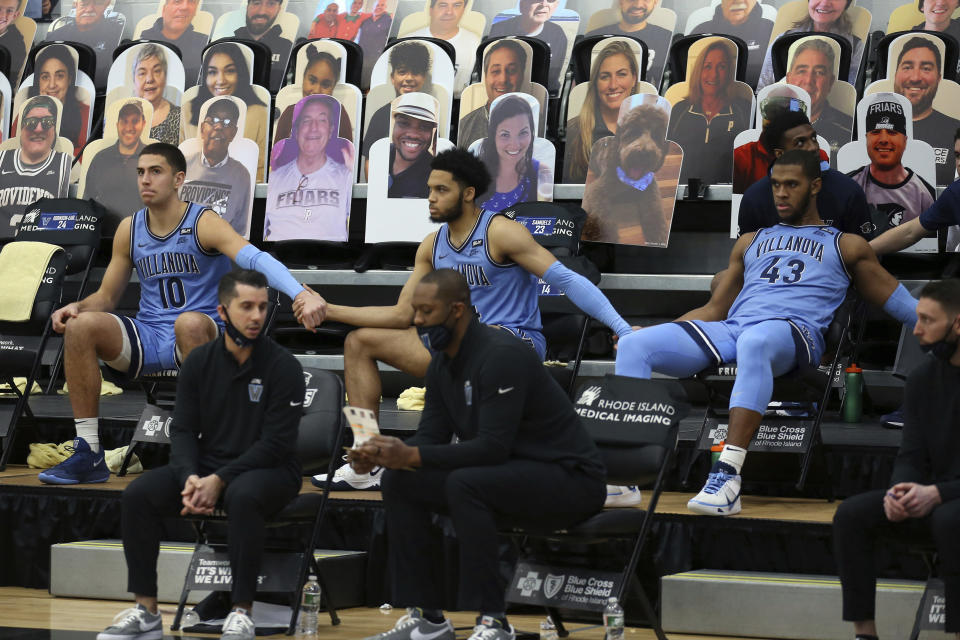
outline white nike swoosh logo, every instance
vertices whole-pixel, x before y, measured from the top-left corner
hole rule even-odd
[[[6,175],[11,174],[16,172],[12,170],[10,170],[12,171],[3,170],[2,173],[2,175]]]
[[[501,394],[505,394],[513,390],[515,388],[513,387],[509,387],[505,388],[498,388],[498,393]]]
[[[415,629],[411,632],[410,637],[411,640],[431,640],[445,634],[450,633],[446,627],[431,633],[422,633],[419,629]]]
[[[94,466],[96,466],[100,464],[103,461],[103,457],[101,456],[100,458],[94,461]]]
[[[300,406],[302,402],[298,402],[290,401],[290,406],[293,407]]]

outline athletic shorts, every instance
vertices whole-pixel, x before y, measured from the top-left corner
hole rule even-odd
[[[744,331],[765,321],[776,320],[787,322],[791,328],[798,366],[819,366],[824,349],[824,341],[822,335],[803,324],[787,318],[752,319],[741,319],[734,318],[716,322],[706,322],[697,320],[676,322],[714,361],[716,365],[733,362],[737,359],[736,341]]]
[[[177,346],[173,323],[153,324],[144,323],[136,318],[114,314],[110,314],[115,318],[122,328],[123,336],[123,346],[120,356],[112,361],[105,363],[110,367],[132,378],[162,373],[176,375],[183,360]],[[218,332],[223,329],[217,322]]]
[[[501,325],[490,325],[492,327],[505,330],[511,333],[536,351],[541,360],[545,359],[546,353],[546,345],[545,338],[541,331],[535,331]]]

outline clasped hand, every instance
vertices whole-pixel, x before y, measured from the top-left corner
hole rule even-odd
[[[183,508],[180,515],[211,515],[223,489],[226,484],[215,474],[211,474],[202,478],[195,474],[191,474],[186,480],[183,491],[181,492]]]
[[[308,330],[313,331],[322,324],[326,316],[327,310],[327,304],[323,297],[308,286],[304,285],[304,290],[299,293],[295,298],[292,306],[296,320],[302,324]]]
[[[934,485],[923,485],[911,482],[903,482],[895,485],[889,489],[884,497],[883,505],[886,518],[892,522],[899,522],[909,518],[921,518],[929,514],[933,508],[941,503],[941,498],[938,488]]]

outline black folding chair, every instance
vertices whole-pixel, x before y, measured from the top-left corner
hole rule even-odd
[[[765,420],[748,447],[749,451],[795,453],[801,456],[799,477],[795,485],[796,491],[803,491],[814,456],[824,457],[821,426],[834,388],[842,386],[841,371],[843,363],[850,358],[858,342],[854,327],[858,322],[861,327],[865,308],[855,293],[851,293],[835,314],[826,336],[826,353],[833,355],[827,367],[800,366],[775,379],[771,401],[797,403],[805,407],[808,415],[800,417],[779,416]],[[725,430],[720,426],[725,419],[731,393],[737,374],[737,365],[733,363],[709,367],[696,375],[695,379],[705,387],[708,399],[707,408],[696,442],[697,452],[703,452],[724,438]],[[697,456],[693,455],[684,472],[682,481],[685,485]],[[832,485],[827,466],[827,489],[832,500]],[[784,426],[794,431],[784,431]]]
[[[592,562],[586,570],[554,565],[530,565],[522,555],[507,594],[507,601],[545,606],[556,624],[560,637],[568,636],[559,609],[575,609],[602,612],[608,596],[615,596],[622,603],[630,585],[634,583],[636,568],[649,532],[667,472],[675,455],[680,421],[689,409],[682,387],[675,381],[641,379],[608,375],[598,382],[589,382],[578,388],[575,405],[582,421],[598,446],[606,468],[606,483],[648,487],[646,508],[626,508],[606,509],[565,530],[548,531],[538,528],[535,522],[498,522],[501,532],[510,535],[523,551],[531,538],[551,542],[550,555],[555,555],[556,545],[566,543],[613,546],[613,541],[626,541],[631,549],[627,561],[615,562],[604,572]],[[638,603],[659,640],[666,639],[657,614],[643,589],[637,589]],[[588,592],[576,585],[588,583],[587,576],[594,577],[594,587]],[[572,581],[571,576],[583,577],[583,583]]]
[[[299,535],[293,551],[286,545],[265,553],[261,570],[260,592],[284,592],[289,594],[292,612],[286,635],[294,633],[300,606],[300,591],[309,572],[316,575],[321,586],[322,601],[334,626],[340,623],[333,601],[332,584],[324,579],[323,563],[318,563],[314,555],[321,524],[327,507],[333,475],[340,458],[344,430],[348,428],[343,412],[345,393],[341,379],[330,371],[304,367],[306,391],[296,450],[305,474],[310,475],[325,471],[328,477],[323,491],[309,490],[299,495],[268,523],[269,528],[290,527],[310,529],[306,536]],[[203,560],[226,558],[226,542],[212,542],[207,525],[226,522],[225,514],[219,510],[212,516],[190,517],[197,539],[175,617],[171,629],[178,630],[188,595],[193,590],[230,591],[231,584],[210,584],[198,579],[204,572],[198,572]]]
[[[18,241],[46,242],[60,246],[64,251],[66,262],[64,276],[79,276],[79,284],[75,294],[63,297],[62,304],[80,300],[85,295],[91,269],[98,254],[106,212],[100,204],[92,200],[81,200],[74,198],[43,198],[32,206],[21,221],[16,236]],[[50,370],[49,380],[45,393],[51,393],[57,383],[62,362],[63,346],[61,342]]]
[[[0,442],[2,449],[0,456],[0,471],[4,470],[10,455],[18,422],[23,414],[33,418],[28,402],[32,387],[38,376],[44,351],[52,329],[51,316],[60,304],[62,284],[66,268],[66,254],[57,246],[46,266],[38,287],[27,319],[22,321],[0,321],[0,380],[9,385],[13,398],[0,400],[0,416],[9,416],[7,420],[0,419]],[[3,251],[15,251],[27,244],[22,241],[13,241],[4,246]],[[14,376],[23,376],[27,379],[23,392],[19,391],[14,381]],[[15,277],[20,278],[23,274],[0,273],[0,282],[6,282]],[[51,248],[55,245],[31,242],[30,245],[40,245]]]

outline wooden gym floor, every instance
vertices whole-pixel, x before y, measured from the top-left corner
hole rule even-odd
[[[130,602],[65,598],[56,598],[41,590],[12,587],[0,587],[0,640],[61,640],[67,637],[78,640],[93,640],[96,634],[109,624],[116,613],[129,606]],[[321,613],[318,640],[360,640],[387,630],[404,611],[395,609],[386,614],[375,608],[354,608],[340,611],[341,623],[338,627],[330,626],[328,617]],[[572,640],[603,640],[603,628],[573,622],[569,626]],[[176,609],[175,604],[161,604],[166,636],[170,638],[217,637],[204,634],[183,634],[168,630]],[[520,629],[534,631],[538,629],[541,616],[519,615],[510,617],[511,623]],[[468,627],[474,624],[475,613],[462,612],[449,614],[456,627]],[[651,630],[628,628],[624,640],[651,640],[656,637]],[[669,634],[670,640],[746,640],[732,637],[679,635]],[[458,630],[458,637],[465,638],[470,632]],[[279,635],[262,637],[286,638]],[[64,630],[77,633],[63,634]]]

